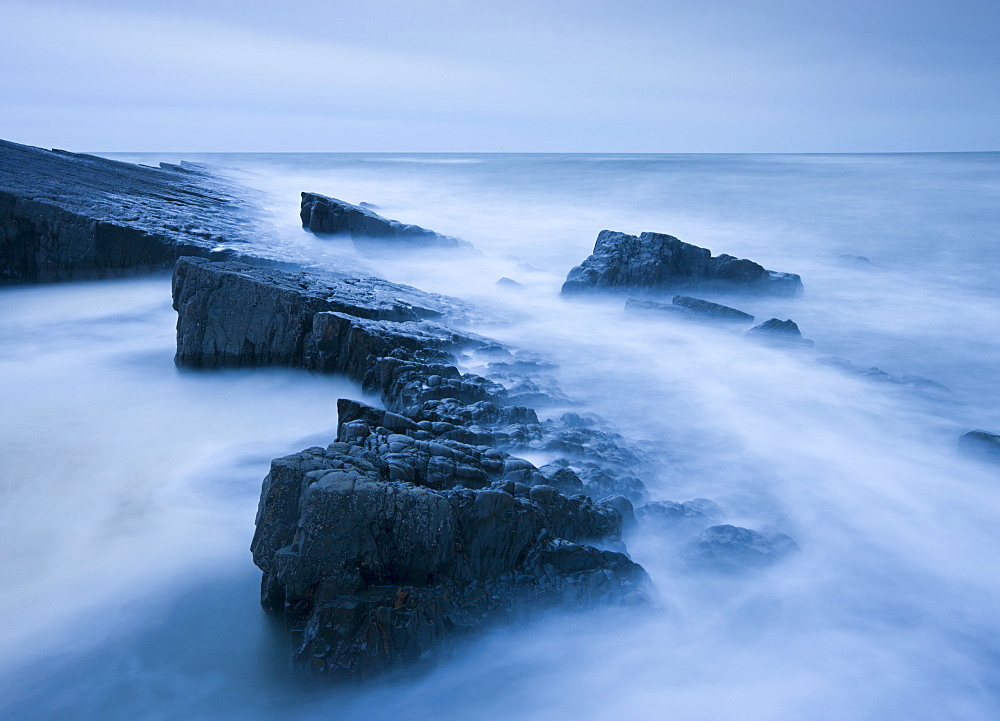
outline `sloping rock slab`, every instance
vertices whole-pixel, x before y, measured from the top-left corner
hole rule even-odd
[[[626,300],[625,310],[656,311],[694,320],[720,322],[735,322],[750,323],[754,321],[754,316],[724,305],[688,296],[676,295],[673,299],[671,304],[653,300],[630,298]]]
[[[260,236],[267,235],[247,200],[248,194],[202,166],[187,164],[150,167],[60,151],[51,151],[0,140],[0,283],[27,283],[117,277],[169,269],[177,258],[186,255],[219,258],[259,258],[258,262],[282,262],[280,255],[268,252]]]
[[[312,362],[306,359],[307,340],[313,339],[314,319],[318,313],[330,311],[346,313],[357,319],[383,320],[400,322],[439,317],[462,310],[459,302],[376,278],[285,271],[253,266],[234,261],[214,262],[197,258],[183,258],[176,263],[173,279],[174,308],[178,311],[178,342],[175,360],[179,365],[202,368],[278,365],[305,367],[322,361],[314,355]]]
[[[385,218],[365,207],[350,204],[337,199],[313,193],[302,192],[300,213],[302,227],[316,234],[350,234],[355,243],[376,241],[387,242],[397,246],[422,247],[468,247],[469,243],[453,237],[446,236],[424,228]]]
[[[580,265],[571,270],[562,288],[562,295],[604,291],[645,289],[652,291],[700,288],[788,296],[802,292],[802,284],[799,275],[767,270],[752,261],[726,255],[712,256],[710,251],[681,241],[670,235],[646,232],[636,236],[604,229],[598,236],[593,253]]]

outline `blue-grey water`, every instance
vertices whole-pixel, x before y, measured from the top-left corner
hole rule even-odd
[[[337,397],[362,395],[347,381],[291,371],[183,373],[172,366],[174,316],[166,278],[11,289],[0,291],[0,458],[0,717],[15,719],[707,719],[995,719],[1000,717],[1000,470],[957,454],[957,435],[977,427],[1000,431],[1000,153],[882,155],[118,155],[134,162],[193,160],[215,164],[261,191],[286,256],[316,266],[356,269],[470,300],[484,311],[471,329],[548,356],[575,410],[601,414],[650,455],[653,497],[681,501],[703,495],[723,505],[729,523],[791,534],[803,553],[761,574],[727,579],[681,573],[670,541],[638,533],[628,547],[656,582],[656,605],[642,614],[547,614],[529,627],[501,629],[467,646],[455,659],[417,677],[348,690],[308,687],[288,671],[283,636],[261,613],[248,549],[259,486],[270,458],[333,439]],[[568,269],[588,255],[600,229],[667,232],[689,242],[801,275],[807,292],[799,298],[731,300],[759,318],[793,318],[816,348],[799,351],[750,343],[740,332],[623,313],[621,298],[565,303],[557,293]],[[383,256],[358,252],[349,241],[316,239],[298,227],[298,193],[305,190],[378,205],[383,215],[463,238],[478,250]],[[830,356],[945,386],[907,386],[865,379],[819,361]],[[523,284],[518,290],[496,286],[503,275]],[[844,254],[870,258],[870,265],[841,260]]]

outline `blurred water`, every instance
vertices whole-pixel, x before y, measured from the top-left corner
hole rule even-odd
[[[164,280],[7,290],[0,293],[0,380],[4,396],[2,517],[2,680],[10,718],[352,718],[701,719],[737,715],[751,719],[994,719],[1000,715],[1000,486],[997,471],[956,455],[955,438],[972,427],[1000,428],[998,281],[1000,277],[1000,154],[823,156],[263,155],[184,156],[226,167],[264,192],[288,255],[321,266],[349,267],[475,301],[496,319],[473,328],[559,362],[559,381],[582,410],[601,414],[650,454],[654,496],[679,501],[702,495],[721,503],[731,523],[792,534],[804,552],[756,577],[719,579],[679,573],[670,541],[639,534],[628,545],[658,585],[658,607],[642,615],[549,615],[529,628],[500,630],[423,677],[351,691],[304,688],[285,672],[282,634],[273,634],[256,606],[256,575],[246,552],[260,479],[270,458],[325,440],[332,434],[337,394],[358,395],[347,383],[290,372],[187,374],[172,369],[172,313]],[[600,229],[669,232],[687,241],[802,275],[807,293],[796,299],[730,298],[726,301],[759,317],[793,318],[817,347],[799,352],[747,342],[739,332],[623,313],[621,298],[564,303],[557,293],[568,269],[587,256]],[[382,214],[469,240],[479,251],[372,256],[339,239],[317,239],[298,228],[298,193],[303,190],[377,204]],[[816,362],[824,354],[932,379],[950,390],[926,391],[865,380]],[[844,264],[840,254],[867,255],[871,266]],[[180,156],[115,156],[148,164]],[[501,275],[520,281],[520,290],[496,287]]]

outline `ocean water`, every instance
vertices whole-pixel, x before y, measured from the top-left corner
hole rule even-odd
[[[364,397],[346,380],[284,370],[184,373],[172,367],[174,317],[166,278],[0,290],[0,397],[4,398],[0,492],[0,717],[15,719],[664,719],[995,719],[1000,717],[1000,470],[959,455],[956,437],[973,428],[1000,430],[1000,153],[875,155],[116,155],[134,162],[193,160],[213,164],[260,192],[287,257],[307,264],[358,270],[469,300],[482,310],[469,329],[541,354],[559,365],[556,374],[575,411],[600,414],[648,455],[651,497],[679,501],[705,496],[722,505],[728,523],[792,535],[802,553],[758,574],[722,578],[681,572],[670,540],[637,531],[627,544],[656,584],[656,604],[641,613],[547,614],[526,628],[502,628],[469,644],[452,660],[415,677],[351,689],[316,688],[287,670],[285,642],[257,605],[258,574],[247,552],[260,482],[271,458],[333,439],[337,397]],[[772,347],[749,341],[739,332],[624,312],[622,297],[566,302],[557,294],[568,270],[586,257],[604,227],[633,233],[651,230],[802,276],[806,293],[794,299],[718,298],[759,318],[794,318],[814,348]],[[384,255],[302,232],[296,215],[301,190],[376,204],[381,214],[466,239],[476,250]],[[895,384],[854,375],[824,360],[830,357],[935,384]],[[497,287],[500,276],[515,279],[521,288]]]

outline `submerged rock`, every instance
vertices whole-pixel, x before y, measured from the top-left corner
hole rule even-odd
[[[797,544],[788,536],[780,533],[766,536],[756,531],[726,524],[714,526],[707,529],[696,539],[689,544],[686,559],[689,565],[700,569],[726,573],[736,573],[768,566],[799,550]]]
[[[1000,434],[996,434],[982,430],[975,430],[963,434],[959,439],[958,443],[959,449],[967,454],[988,460],[1000,462]]]
[[[353,205],[337,199],[313,193],[302,192],[300,213],[302,227],[316,234],[349,234],[356,243],[370,243],[374,241],[390,242],[394,245],[408,247],[469,247],[468,243],[453,237],[443,235],[419,226],[402,223],[382,217],[371,209],[375,207],[369,204]]]
[[[789,342],[809,345],[813,345],[813,341],[802,337],[801,333],[796,323],[789,319],[783,321],[777,318],[773,318],[746,331],[748,336],[764,339],[770,341]]]
[[[724,305],[686,296],[674,296],[671,304],[653,300],[628,298],[624,307],[628,310],[653,311],[668,313],[681,317],[698,320],[753,323],[754,316]]]
[[[496,281],[496,285],[499,287],[511,289],[519,289],[523,287],[522,284],[512,279],[506,277],[502,277]]]
[[[825,356],[817,359],[820,363],[840,369],[847,373],[873,382],[905,386],[921,391],[936,393],[948,393],[949,389],[945,386],[925,377],[914,375],[895,375],[875,366],[865,368],[857,365],[846,359],[833,356]]]
[[[154,168],[63,151],[51,151],[0,140],[0,283],[29,283],[117,277],[167,270],[182,256],[246,259],[259,264],[280,264],[284,261],[246,199],[247,192],[209,171],[205,166],[185,163]]]
[[[612,290],[645,289],[652,291],[661,291],[688,288],[702,288],[779,295],[794,295],[802,291],[802,283],[798,275],[767,270],[752,261],[726,255],[712,256],[710,251],[681,241],[670,235],[645,232],[638,236],[603,229],[599,234],[593,253],[580,265],[571,270],[562,288],[563,295]]]
[[[652,501],[636,509],[635,516],[639,523],[656,531],[677,535],[693,534],[710,526],[722,519],[724,515],[721,509],[716,503],[704,498],[698,498],[681,503],[669,501]]]

